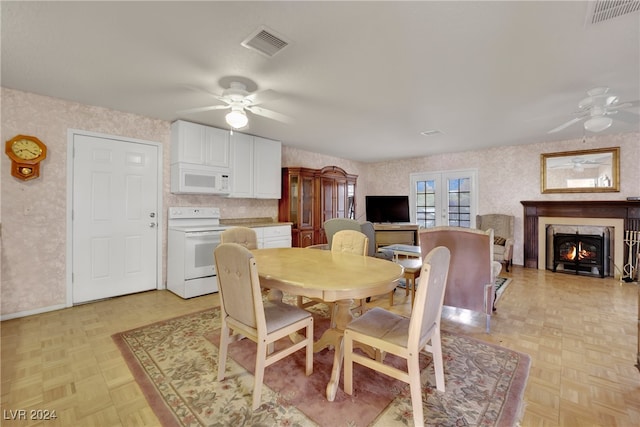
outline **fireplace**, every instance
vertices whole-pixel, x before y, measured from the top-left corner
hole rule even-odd
[[[605,244],[605,232],[601,235],[589,234],[581,234],[577,232],[575,234],[565,233],[553,233],[553,266],[552,270],[555,272],[565,272],[604,277],[608,273],[605,260],[609,259],[607,252],[608,245]]]
[[[545,226],[549,224],[562,224],[606,226],[612,227],[611,248],[609,255],[612,260],[612,268],[610,275],[619,276],[618,268],[622,268],[627,262],[628,255],[624,248],[624,230],[640,231],[640,201],[621,200],[577,201],[579,200],[563,201],[556,201],[521,201],[524,208],[523,240],[524,258],[524,267],[544,269],[549,265],[545,262],[549,254],[545,244]]]

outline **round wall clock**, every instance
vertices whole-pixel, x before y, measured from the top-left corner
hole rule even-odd
[[[11,169],[11,175],[22,180],[29,180],[39,177],[39,166],[41,161],[46,158],[47,150],[47,146],[34,136],[18,135],[6,142],[5,152],[12,162]]]

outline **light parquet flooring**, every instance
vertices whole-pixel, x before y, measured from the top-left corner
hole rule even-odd
[[[638,284],[528,269],[515,266],[510,273],[501,273],[513,279],[497,306],[490,335],[484,332],[484,317],[467,311],[445,308],[443,328],[495,343],[531,355],[532,364],[525,396],[525,409],[521,426],[640,426],[640,373],[636,367]],[[183,300],[167,291],[153,291],[83,305],[63,310],[1,322],[1,426],[157,426],[158,422],[110,336],[115,333],[218,305],[218,295]],[[392,310],[408,315],[410,309],[409,300],[402,290],[397,290]],[[57,419],[49,421],[30,420],[30,410],[55,410]],[[371,304],[389,308],[388,296],[373,299]],[[26,410],[26,420],[12,420],[19,410]]]

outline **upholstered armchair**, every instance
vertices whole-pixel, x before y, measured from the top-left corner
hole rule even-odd
[[[508,273],[512,261],[514,241],[514,216],[501,214],[476,215],[476,228],[482,230],[494,229],[494,244],[493,246],[494,260],[505,264],[505,269]]]
[[[457,227],[442,226],[419,230],[419,239],[421,252],[423,259],[434,247],[445,246],[451,251],[451,258],[444,300],[444,305],[453,307],[466,309],[486,314],[486,331],[490,332],[490,320],[493,310],[495,277],[501,272],[501,264],[493,259],[493,244],[494,236],[492,228],[487,231]]]

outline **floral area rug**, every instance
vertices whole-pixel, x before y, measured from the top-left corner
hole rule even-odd
[[[255,412],[251,410],[255,345],[246,339],[230,344],[226,378],[222,383],[216,380],[220,321],[220,309],[214,308],[117,334],[113,336],[140,387],[163,426],[369,426],[379,427],[413,425],[410,395],[408,385],[354,364],[354,396],[346,395],[340,388],[334,402],[326,401],[325,388],[331,371],[333,351],[327,350],[314,354],[314,372],[309,378],[304,375],[304,351],[299,352],[266,368],[261,405]],[[443,346],[446,392],[436,391],[431,356],[421,355],[424,412],[426,425],[449,426],[473,425],[480,426],[516,426],[523,408],[522,400],[530,365],[529,356],[498,346],[443,331]],[[314,312],[317,337],[328,325],[325,310]]]

